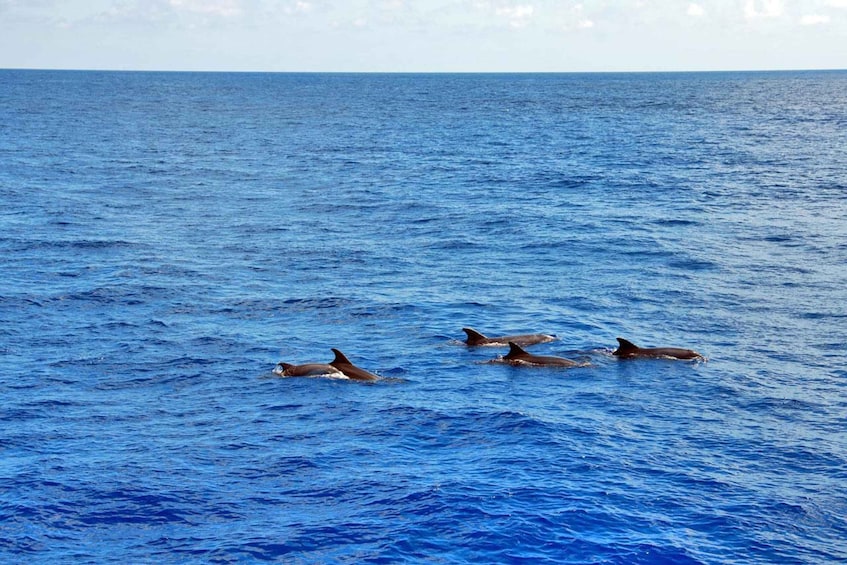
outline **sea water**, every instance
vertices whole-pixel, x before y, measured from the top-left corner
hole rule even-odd
[[[847,561],[847,154],[847,72],[454,75],[226,74],[14,71],[0,74],[0,562],[280,562],[821,563]],[[463,346],[464,326],[489,334],[553,332],[559,339],[531,351],[589,362],[591,367],[562,369],[492,364],[505,350]],[[271,373],[277,363],[329,362],[333,347],[384,379],[373,384],[325,378],[280,378]],[[643,346],[691,347],[709,361],[620,360],[611,355],[619,335]]]

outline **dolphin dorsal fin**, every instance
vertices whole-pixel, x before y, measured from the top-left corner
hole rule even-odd
[[[504,357],[507,359],[512,359],[518,357],[524,356],[529,354],[525,350],[515,343],[513,342],[509,342],[510,352]]]
[[[468,344],[472,345],[480,342],[488,338],[484,335],[471,328],[463,328],[463,330],[467,335],[467,340]]]
[[[635,352],[640,348],[633,343],[623,338],[618,337],[617,340],[619,343],[619,347],[618,352],[623,353]]]
[[[335,355],[335,357],[331,364],[336,364],[340,363],[353,365],[349,360],[342,352],[334,348],[330,350],[332,350]]]

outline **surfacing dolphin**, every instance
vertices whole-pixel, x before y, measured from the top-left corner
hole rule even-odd
[[[563,357],[534,355],[527,352],[514,342],[509,342],[510,352],[503,357],[503,361],[516,365],[526,365],[552,367],[569,367],[586,366],[586,365]]]
[[[352,364],[346,356],[341,351],[333,348],[332,350],[335,355],[334,360],[329,364],[334,368],[340,371],[348,378],[352,380],[367,381],[372,381],[379,380],[378,376]]]
[[[307,377],[324,376],[338,378],[346,377],[343,371],[329,364],[312,363],[297,365],[280,362],[273,371],[277,375],[285,377]]]
[[[685,360],[695,360],[693,359],[706,360],[703,355],[695,351],[688,349],[669,347],[642,348],[625,339],[618,337],[619,347],[612,354],[622,358],[639,358],[637,357],[676,359]]]
[[[468,346],[508,346],[510,342],[523,346],[533,345],[557,340],[556,336],[544,334],[528,334],[493,337],[488,337],[477,331],[471,328],[466,328],[461,329],[467,334],[467,338],[465,342]]]

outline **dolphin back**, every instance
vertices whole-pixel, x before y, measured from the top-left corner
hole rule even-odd
[[[335,355],[334,359],[330,364],[334,365],[341,364],[347,364],[352,365],[352,363],[340,350],[333,348],[332,351]]]
[[[525,350],[515,343],[513,342],[509,342],[510,351],[503,357],[506,359],[516,359],[527,356],[528,354]]]
[[[471,328],[463,328],[463,330],[467,335],[467,339],[466,343],[469,345],[475,345],[484,342],[487,338],[486,336],[475,330]]]
[[[623,356],[632,355],[638,352],[640,348],[633,343],[623,338],[619,337],[617,339],[619,346],[617,350],[613,352],[613,355]]]
[[[671,358],[687,360],[696,359],[706,359],[703,355],[695,351],[688,349],[668,347],[642,348],[623,338],[617,338],[620,345],[613,355],[624,357],[643,357],[666,358]]]
[[[351,379],[355,380],[374,381],[379,379],[378,376],[353,364],[341,351],[333,348],[332,350],[335,355],[334,360],[329,364],[339,370],[346,376]]]

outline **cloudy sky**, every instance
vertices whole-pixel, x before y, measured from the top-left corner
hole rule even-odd
[[[641,71],[847,68],[847,0],[281,0],[0,0],[0,68],[118,69],[161,70],[446,72],[461,71]]]

